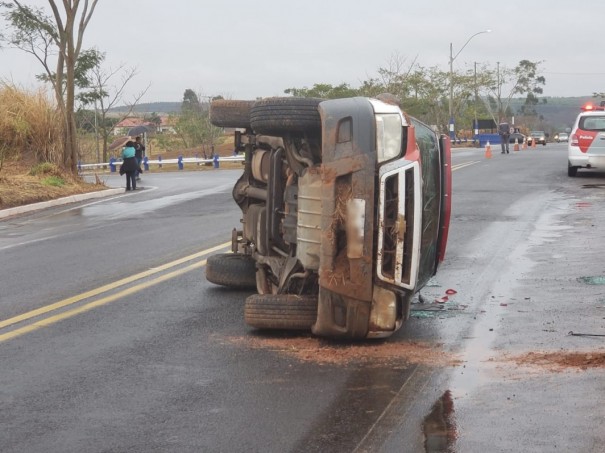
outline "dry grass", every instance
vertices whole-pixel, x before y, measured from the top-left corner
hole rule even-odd
[[[53,164],[43,164],[28,166],[20,162],[11,161],[5,163],[0,175],[0,209],[4,209],[37,202],[50,200],[67,196],[101,190],[107,188],[102,184],[90,184],[69,173],[64,173],[60,168]]]
[[[36,202],[49,200],[71,195],[101,190],[106,186],[99,184],[88,184],[76,176],[59,168],[63,158],[63,122],[54,104],[43,91],[29,92],[7,83],[0,81],[0,209],[4,209]]]
[[[63,141],[63,124],[55,106],[43,91],[28,92],[9,84],[0,82],[0,147],[0,166],[3,159],[20,158],[31,156],[36,162],[50,162],[58,164],[62,161]]]

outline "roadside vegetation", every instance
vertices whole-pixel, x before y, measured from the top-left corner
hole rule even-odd
[[[63,120],[52,100],[42,91],[28,92],[13,85],[0,82],[0,149],[0,209],[82,193],[99,190],[105,187],[101,183],[87,184],[76,174],[62,167],[64,143]]]

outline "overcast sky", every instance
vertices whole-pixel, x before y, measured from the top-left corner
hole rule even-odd
[[[129,85],[126,100],[151,83],[151,87],[141,102],[179,101],[188,87],[203,95],[243,99],[280,95],[289,87],[310,87],[316,83],[360,85],[361,81],[377,75],[378,68],[387,66],[394,55],[425,67],[437,66],[448,70],[450,41],[456,54],[473,34],[490,28],[493,32],[476,35],[454,60],[454,67],[459,70],[473,68],[473,62],[514,67],[520,60],[543,61],[541,67],[546,80],[544,96],[583,96],[605,91],[604,31],[601,22],[605,17],[605,0],[585,0],[581,6],[567,0],[482,1],[478,0],[374,0],[368,3],[345,0],[171,0],[100,0],[85,35],[84,47],[96,47],[107,54],[106,66],[116,67],[123,63],[137,67],[139,73]],[[35,86],[34,75],[41,72],[41,67],[32,57],[15,50],[0,49],[0,78],[13,81],[26,88]],[[46,0],[22,0],[27,4],[48,7]]]

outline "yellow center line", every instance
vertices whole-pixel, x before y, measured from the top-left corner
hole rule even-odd
[[[231,244],[231,242],[226,242],[216,246],[196,253],[131,276],[63,300],[22,314],[5,320],[0,321],[0,329],[50,312],[76,303],[88,298],[96,296],[119,287],[166,270],[184,263],[225,248]]]
[[[0,343],[54,324],[58,322],[86,312],[98,307],[108,304],[126,296],[130,295],[142,290],[202,267],[206,265],[207,260],[203,260],[180,269],[164,274],[152,280],[147,281],[131,287],[114,294],[93,301],[81,306],[50,317],[45,318],[22,327],[0,335]]]

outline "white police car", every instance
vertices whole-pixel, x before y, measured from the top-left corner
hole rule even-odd
[[[603,104],[599,107],[589,103],[584,105],[574,124],[568,143],[568,176],[572,177],[576,176],[579,168],[596,168],[605,170],[605,108]]]

